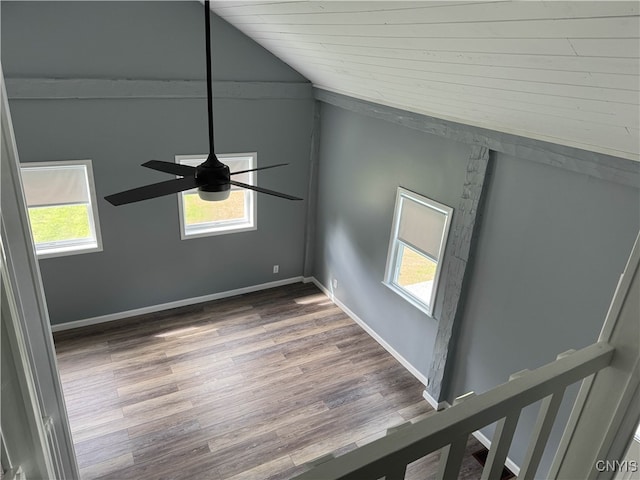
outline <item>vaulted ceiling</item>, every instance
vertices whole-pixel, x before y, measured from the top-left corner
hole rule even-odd
[[[353,1],[212,1],[212,10],[303,74],[318,88],[426,115],[640,161],[640,38],[640,2],[532,1],[455,2]]]

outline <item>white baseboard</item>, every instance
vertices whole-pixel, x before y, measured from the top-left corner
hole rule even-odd
[[[169,309],[201,303],[253,292],[304,281],[303,277],[299,276],[290,278],[237,289],[196,297],[135,309],[121,312],[53,325],[51,326],[51,330],[55,332],[93,325],[99,324],[131,317],[144,314],[153,313]]]
[[[312,282],[324,293],[342,310],[362,328],[398,361],[425,386],[428,384],[428,379],[420,372],[407,360],[381,337],[367,324],[338,299],[334,296],[332,292],[325,287],[314,277],[307,277],[302,280],[306,283]]]
[[[398,352],[394,349],[372,329],[366,323],[334,296],[332,292],[323,285],[314,277],[304,277],[303,283],[313,283],[322,291],[341,309],[351,318],[357,323],[373,338],[405,367],[411,373],[422,383],[426,386],[429,380],[421,373]],[[450,405],[446,402],[439,402],[430,395],[426,389],[423,392],[423,398],[437,411],[442,410]],[[478,441],[488,449],[491,447],[491,441],[483,434],[479,430],[471,433]],[[513,473],[517,476],[520,471],[520,467],[508,457],[505,462],[505,466]]]
[[[423,392],[422,393],[422,398],[423,398],[432,406],[434,410],[438,410],[438,411],[442,410],[442,408],[438,401],[430,395],[426,388],[425,388]]]
[[[479,430],[472,433],[475,438],[489,450],[491,446],[491,441],[483,434]],[[517,477],[520,472],[520,467],[511,460],[508,456],[505,462],[505,466]]]

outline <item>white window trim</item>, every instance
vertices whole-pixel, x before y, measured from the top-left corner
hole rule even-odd
[[[398,187],[394,210],[394,214],[388,250],[386,267],[383,284],[420,310],[432,318],[438,292],[438,286],[451,222],[453,214],[453,208],[401,187]],[[394,281],[397,271],[400,267],[399,256],[401,244],[416,251],[415,248],[398,239],[401,216],[401,207],[403,197],[440,212],[446,215],[442,237],[439,257],[437,261],[423,251],[418,253],[435,262],[436,266],[430,300],[428,304],[422,301]]]
[[[229,222],[226,226],[222,222],[213,229],[209,229],[198,232],[187,233],[187,228],[184,216],[183,199],[182,192],[177,195],[178,200],[179,222],[180,236],[181,240],[186,240],[205,237],[230,234],[257,230],[257,195],[255,191],[249,191],[249,201],[247,205],[250,210],[249,215],[252,220],[251,225],[247,225],[246,222]],[[257,152],[243,152],[245,153],[215,154],[224,163],[224,158],[233,159],[239,157],[252,157],[253,168],[257,168]],[[199,159],[203,161],[207,158],[208,154],[200,155],[175,155],[175,162],[179,164],[181,160],[190,160]],[[251,175],[253,185],[257,184],[257,172],[252,172]]]
[[[20,164],[20,168],[59,167],[81,165],[85,166],[87,175],[88,191],[90,199],[90,207],[89,224],[90,228],[95,234],[95,239],[92,241],[82,241],[70,240],[58,242],[53,242],[49,244],[41,244],[41,250],[39,251],[32,234],[32,241],[38,259],[45,259],[73,255],[89,253],[101,252],[103,248],[94,179],[91,159],[85,160],[50,161],[40,162],[25,162]],[[52,245],[48,247],[42,247],[42,245]]]

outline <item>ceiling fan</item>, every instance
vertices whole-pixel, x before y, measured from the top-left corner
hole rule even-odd
[[[209,153],[207,159],[201,164],[196,167],[169,162],[153,160],[143,163],[141,166],[182,177],[136,188],[107,196],[104,199],[116,206],[154,198],[197,188],[200,198],[209,201],[221,201],[229,197],[232,185],[279,197],[290,200],[302,200],[301,198],[236,181],[230,178],[234,175],[288,165],[285,163],[272,165],[246,170],[231,172],[228,166],[219,161],[215,153],[214,146],[211,65],[210,18],[209,0],[204,1],[205,13],[207,86],[209,146]]]

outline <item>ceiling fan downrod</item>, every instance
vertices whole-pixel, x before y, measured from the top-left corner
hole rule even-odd
[[[195,178],[205,184],[198,191],[199,196],[202,200],[211,201],[219,201],[226,200],[230,195],[230,170],[228,166],[219,161],[215,153],[214,131],[213,124],[214,120],[213,115],[213,101],[212,68],[210,12],[209,0],[204,0],[205,18],[205,40],[206,62],[207,102],[208,119],[209,153],[206,161],[196,167]]]
[[[214,128],[213,127],[214,120],[213,113],[213,92],[211,38],[211,30],[210,19],[211,15],[210,8],[210,0],[204,0],[205,18],[205,33],[206,65],[207,99],[208,121],[209,149],[209,156],[203,165],[211,167],[215,167],[223,165],[218,159],[215,153]]]

